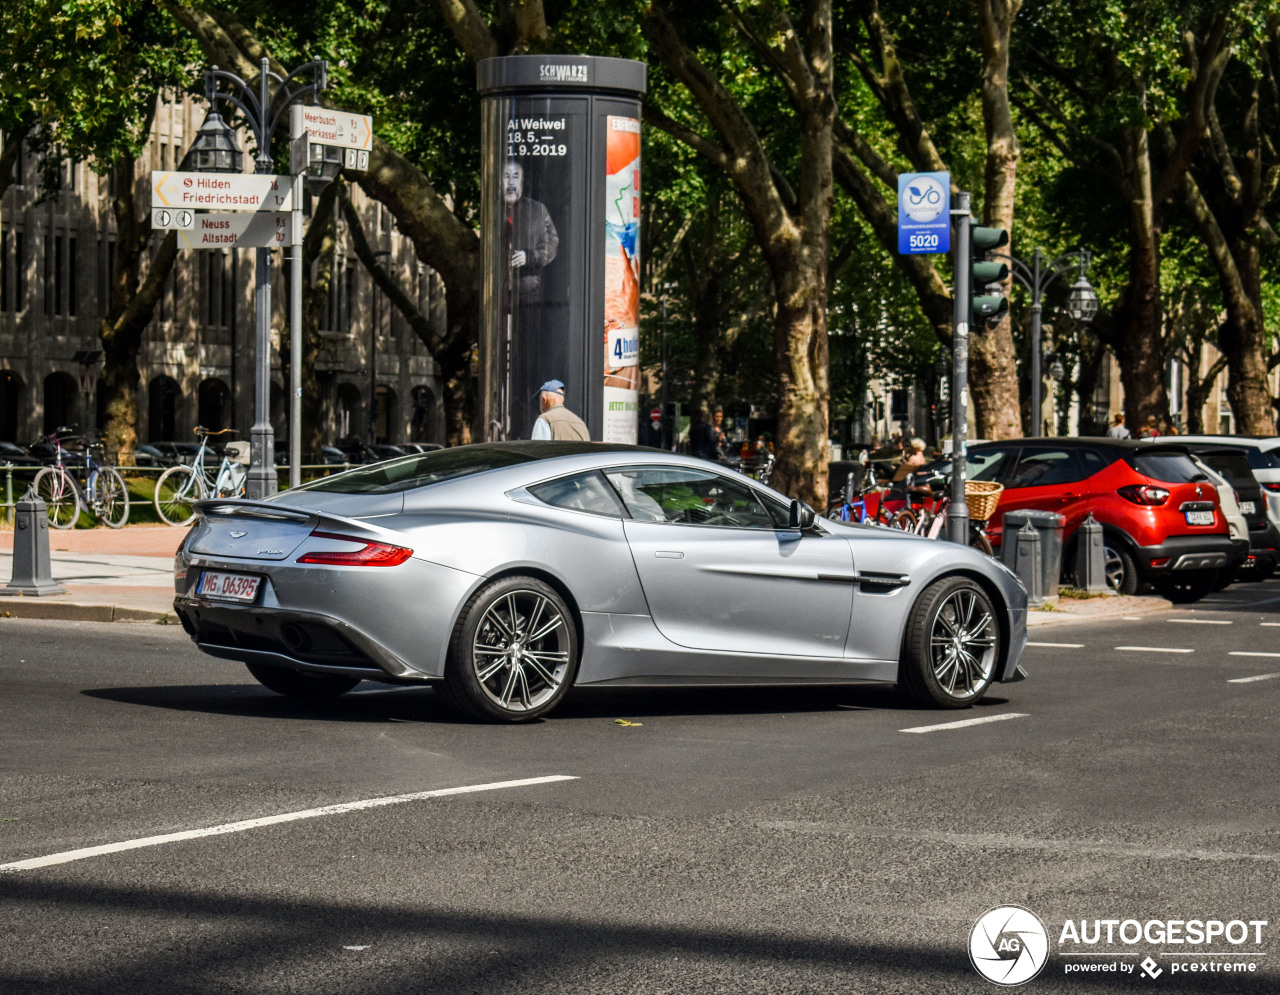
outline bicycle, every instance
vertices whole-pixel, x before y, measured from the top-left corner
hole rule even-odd
[[[76,525],[82,511],[87,510],[110,527],[118,529],[127,522],[130,510],[128,490],[123,478],[114,466],[98,458],[96,454],[105,452],[101,442],[85,445],[83,469],[86,483],[82,486],[63,459],[63,442],[75,439],[74,429],[62,428],[45,437],[54,446],[53,464],[38,471],[31,484],[30,492],[44,501],[51,526],[58,529],[71,529]]]
[[[880,525],[893,528],[899,516],[891,514],[885,506],[884,497],[888,492],[888,488],[860,488],[855,480],[856,474],[851,472],[847,477],[841,496],[837,497],[829,506],[827,516],[829,520],[851,523]],[[875,493],[879,498],[874,513],[867,510],[867,497]]]
[[[161,520],[172,526],[187,526],[195,519],[195,503],[210,495],[220,498],[244,496],[247,473],[247,443],[233,441],[225,447],[223,459],[215,476],[211,476],[204,463],[206,453],[210,451],[209,441],[211,437],[234,432],[233,428],[214,432],[197,426],[195,433],[200,439],[200,446],[191,464],[182,464],[169,468],[158,478],[154,499],[154,505]]]
[[[970,509],[970,517],[968,523],[968,545],[994,557],[994,550],[986,533],[986,523],[995,509],[1003,486],[981,481],[966,481],[966,503]],[[940,497],[934,497],[930,507],[920,509],[918,515],[910,511],[899,512],[900,516],[911,515],[914,521],[906,530],[933,539],[943,538],[947,523],[947,514],[951,501],[949,494],[944,492]]]

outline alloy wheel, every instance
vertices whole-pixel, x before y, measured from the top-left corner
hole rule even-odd
[[[980,695],[989,683],[993,672],[998,635],[995,620],[989,607],[977,592],[969,588],[963,588],[948,595],[936,608],[930,630],[930,659],[934,676],[939,686],[954,699],[963,700]]]
[[[489,605],[476,628],[472,644],[471,662],[477,682],[487,698],[507,712],[526,712],[537,708],[555,695],[565,680],[570,664],[570,622],[555,603],[538,591],[523,589],[508,592]]]

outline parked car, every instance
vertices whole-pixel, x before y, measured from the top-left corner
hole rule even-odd
[[[136,467],[157,467],[173,465],[157,447],[149,444],[137,444],[134,449],[133,455]]]
[[[195,458],[200,448],[198,443],[167,441],[156,441],[149,444],[160,453],[165,465],[170,466],[181,464],[190,464]]]
[[[40,465],[40,460],[36,458],[24,447],[12,442],[0,442],[0,464],[8,463],[17,466],[35,466]]]
[[[1264,490],[1258,481],[1244,448],[1223,444],[1181,439],[1174,437],[1160,437],[1146,441],[1150,444],[1161,447],[1172,445],[1185,448],[1226,479],[1233,488],[1240,511],[1247,523],[1250,542],[1249,554],[1241,565],[1241,579],[1263,580],[1273,575],[1280,560],[1280,533],[1269,517]]]
[[[1118,593],[1135,594],[1145,581],[1170,600],[1193,602],[1211,591],[1221,569],[1230,568],[1242,551],[1231,543],[1228,524],[1220,509],[1215,486],[1192,461],[1185,447],[1095,438],[1034,438],[981,444],[969,451],[968,479],[997,481],[1005,485],[986,532],[994,548],[1002,544],[1004,515],[1010,511],[1032,509],[1053,511],[1065,516],[1063,562],[1068,569],[1074,563],[1076,531],[1090,513],[1103,526],[1107,581]],[[935,478],[950,474],[950,459],[936,462],[931,468]]]
[[[1169,440],[1185,444],[1192,443],[1234,447],[1244,451],[1257,481],[1262,488],[1267,501],[1267,514],[1275,528],[1280,529],[1280,437],[1260,438],[1237,436],[1196,435],[1172,437]]]
[[[418,454],[435,451],[445,448],[442,444],[438,443],[409,442],[405,443],[401,442],[394,445],[406,454]]]
[[[199,648],[211,655],[244,662],[259,682],[284,695],[318,698],[343,694],[364,679],[397,684],[437,683],[447,702],[484,720],[523,721],[548,713],[574,685],[897,682],[920,703],[949,709],[973,705],[993,683],[1021,680],[1018,662],[1026,640],[1026,593],[1010,570],[976,550],[885,529],[833,523],[757,482],[705,461],[636,447],[593,443],[508,442],[457,447],[362,468],[307,483],[262,501],[206,501],[178,552],[175,610]],[[707,611],[708,576],[721,609]]]
[[[1231,583],[1237,572],[1237,568],[1247,566],[1250,555],[1249,524],[1240,509],[1235,490],[1228,480],[1192,453],[1190,458],[1215,486],[1218,492],[1220,510],[1228,525],[1228,533],[1236,551],[1228,567],[1220,571],[1214,589],[1223,589]]]

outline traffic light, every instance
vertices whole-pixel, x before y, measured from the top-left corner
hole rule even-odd
[[[975,322],[997,322],[1008,310],[1008,300],[1001,294],[986,294],[986,285],[1003,281],[1009,274],[1008,266],[1002,262],[988,262],[985,257],[989,251],[1007,245],[1009,241],[1008,232],[1004,229],[970,226],[971,311]]]

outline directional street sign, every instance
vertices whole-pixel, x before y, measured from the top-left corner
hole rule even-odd
[[[312,143],[338,146],[369,151],[372,147],[372,116],[312,106],[294,105],[301,112],[302,127],[309,135]]]
[[[178,232],[179,247],[189,249],[224,249],[286,246],[301,240],[291,237],[291,213],[286,211],[259,211],[254,213],[242,212],[212,212],[195,214],[193,227]]]
[[[192,211],[184,209],[173,210],[165,208],[157,208],[152,210],[152,228],[161,230],[170,229],[190,229],[193,225],[195,216]]]
[[[292,208],[292,177],[267,174],[234,174],[199,172],[167,172],[153,171],[152,180],[152,208],[177,208],[255,211],[261,209],[272,211],[286,211]]]
[[[948,172],[899,173],[898,196],[898,254],[944,254],[950,252],[950,178]]]

